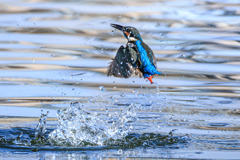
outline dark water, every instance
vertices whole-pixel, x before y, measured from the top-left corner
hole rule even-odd
[[[105,159],[109,158],[116,159],[209,159],[239,159],[240,155],[240,100],[240,0],[200,0],[122,1],[82,1],[72,0],[68,1],[44,0],[1,0],[0,5],[0,130],[0,159]],[[150,46],[156,55],[158,70],[165,74],[153,78],[155,84],[151,85],[146,79],[135,77],[124,79],[106,76],[107,66],[116,53],[119,46],[125,44],[126,40],[121,33],[110,27],[109,23],[114,23],[133,26],[139,29],[144,41]],[[78,134],[66,134],[63,143],[49,142],[49,134],[59,127],[63,130],[72,130],[71,126],[79,127],[79,124],[88,124],[89,129],[97,129],[93,137],[98,137],[98,144],[104,138],[103,145],[89,145],[71,144],[82,137]],[[68,109],[71,102],[79,102],[81,110],[65,111],[71,115],[67,122],[59,120],[58,110]],[[36,129],[41,114],[49,111],[47,121],[40,130]],[[134,105],[133,119],[129,120],[124,116],[128,107]],[[91,123],[81,123],[90,119]],[[104,126],[111,127],[104,130]],[[103,134],[99,135],[99,128]],[[117,134],[116,141],[112,141]],[[111,133],[107,131],[120,131]],[[61,126],[58,122],[64,122]]]

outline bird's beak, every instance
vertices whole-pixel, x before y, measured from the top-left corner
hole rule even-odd
[[[113,28],[123,31],[124,30],[124,26],[123,26],[116,24],[110,24]]]
[[[126,31],[125,27],[117,24],[110,24],[112,27],[117,29],[123,32],[125,37],[127,38],[129,42],[132,41],[136,41],[138,40],[133,37],[130,37],[130,33]]]

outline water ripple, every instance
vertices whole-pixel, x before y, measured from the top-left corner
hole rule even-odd
[[[240,36],[239,27],[240,21],[239,2],[235,0],[200,0],[124,1],[120,0],[114,1],[90,1],[23,0],[3,0],[0,6],[0,72],[0,107],[1,111],[0,118],[0,160],[5,154],[5,149],[10,148],[19,153],[20,149],[41,150],[72,150],[72,156],[65,153],[56,153],[55,156],[60,158],[79,156],[75,151],[102,150],[95,152],[102,158],[128,158],[150,158],[167,159],[172,158],[219,159],[227,156],[233,159],[238,159],[239,143],[239,120],[240,74],[239,70],[240,62]],[[60,146],[47,146],[42,147],[20,146],[19,143],[28,144],[34,137],[36,122],[42,110],[49,110],[49,125],[47,125],[47,135],[56,128],[57,117],[56,112],[60,109],[67,109],[70,102],[79,102],[87,112],[102,114],[107,107],[111,113],[119,113],[132,103],[143,106],[136,111],[138,119],[133,125],[135,128],[132,133],[128,133],[129,140],[133,140],[132,146],[139,144],[137,148],[132,149],[134,153],[124,155],[116,149],[124,148],[124,146],[100,148],[68,148]],[[155,85],[149,84],[146,79],[135,77],[124,79],[106,76],[107,67],[120,45],[125,45],[127,41],[120,32],[111,28],[110,23],[115,23],[133,26],[138,28],[144,40],[152,49],[156,55],[158,68],[163,74],[154,78]],[[185,145],[178,141],[171,146],[155,148],[152,144],[162,140],[163,136],[167,134],[177,128],[173,141],[188,134],[192,142]],[[9,156],[15,159],[24,156],[10,151]],[[105,149],[114,149],[106,155]],[[39,154],[25,151],[27,155]],[[9,133],[10,137],[5,138],[5,133]],[[86,151],[86,155],[95,154]],[[42,155],[40,159],[48,159]],[[7,138],[10,143],[6,145]],[[140,149],[146,147],[144,152]],[[149,143],[144,143],[147,138]]]

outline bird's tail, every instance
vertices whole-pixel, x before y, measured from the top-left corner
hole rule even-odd
[[[156,73],[154,74],[162,74],[162,73],[156,70]]]

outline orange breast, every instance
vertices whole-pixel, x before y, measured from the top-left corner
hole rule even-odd
[[[126,31],[123,32],[128,36],[130,35],[130,33]]]

